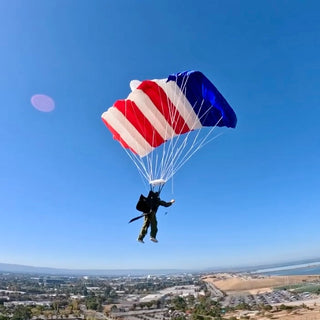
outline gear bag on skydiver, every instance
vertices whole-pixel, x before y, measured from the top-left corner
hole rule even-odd
[[[147,213],[150,211],[150,207],[148,201],[148,199],[144,196],[141,194],[138,202],[136,206],[136,208],[137,210],[142,212]]]

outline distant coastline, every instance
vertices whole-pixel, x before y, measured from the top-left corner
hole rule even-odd
[[[313,275],[320,274],[320,261],[315,261],[311,262],[298,264],[290,264],[283,266],[271,267],[257,270],[251,273],[263,274],[272,275]]]
[[[276,275],[282,276],[291,275],[320,275],[320,258],[316,259],[302,260],[299,261],[256,266],[226,268],[222,267],[221,268],[195,269],[184,269],[180,268],[172,269],[72,269],[58,268],[42,267],[5,263],[0,263],[0,272],[38,274],[49,275],[82,276],[133,276],[156,275],[162,275],[188,273],[215,273],[222,272],[239,273],[248,272],[252,274],[260,274],[273,276]]]
[[[0,263],[0,272],[12,273],[29,274],[35,274],[57,276],[104,276],[108,277],[119,276],[133,276],[156,275],[184,273],[191,273],[194,271],[175,269],[75,269],[55,268],[45,267],[31,266],[15,264],[4,263]]]

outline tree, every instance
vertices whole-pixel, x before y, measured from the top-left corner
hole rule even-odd
[[[208,297],[201,297],[200,296],[199,303],[195,305],[192,315],[192,319],[197,320],[203,320],[209,318],[213,318],[217,320],[222,319],[221,312],[221,307],[220,303],[212,300]]]
[[[20,305],[15,308],[13,315],[11,319],[14,320],[27,320],[31,319],[32,315],[30,308],[25,306]]]
[[[91,297],[86,299],[86,305],[87,309],[91,310],[95,310],[98,311],[100,311],[98,310],[102,308],[101,302],[95,297]]]
[[[188,295],[187,298],[187,302],[189,306],[193,306],[195,304],[195,300],[196,300],[194,295]]]
[[[179,296],[176,296],[172,301],[175,310],[185,311],[187,306],[187,304],[184,298]]]

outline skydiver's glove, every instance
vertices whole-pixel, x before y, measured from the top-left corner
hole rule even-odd
[[[169,202],[172,204],[176,201],[173,199]]]

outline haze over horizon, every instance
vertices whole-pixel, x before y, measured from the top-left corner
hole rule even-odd
[[[320,141],[318,120],[320,116],[320,24],[318,16],[320,2],[314,0],[303,2],[296,0],[228,1],[192,0],[131,1],[127,0],[111,1],[97,0],[93,3],[71,0],[61,4],[59,0],[45,1],[2,0],[0,4],[0,34],[3,45],[0,54],[0,97],[2,104],[0,111],[0,203],[1,225],[0,262],[15,264],[49,266],[53,268],[110,269],[173,269],[183,266],[187,269],[201,269],[214,266],[251,265],[313,258],[319,255],[320,192]],[[158,210],[158,243],[136,243],[142,220],[127,224],[130,219],[140,213],[134,209],[141,193],[146,194],[148,190],[131,161],[102,122],[101,115],[118,99],[126,98],[130,91],[129,81],[160,78],[185,70],[200,70],[211,80],[233,108],[238,118],[237,128],[225,132],[193,156],[165,187],[161,194],[162,200],[176,199],[173,207]]]
[[[204,268],[182,268],[184,267],[176,268],[150,268],[145,269],[139,268],[133,269],[129,268],[111,269],[93,269],[71,268],[56,268],[48,266],[23,265],[19,264],[12,264],[0,262],[0,272],[17,272],[38,273],[36,272],[45,273],[56,274],[66,273],[71,274],[73,273],[78,274],[82,274],[86,273],[91,274],[125,274],[129,273],[144,274],[150,272],[164,273],[181,272],[215,272],[238,271],[254,271],[259,273],[276,271],[279,270],[288,270],[306,268],[317,266],[316,267],[320,266],[320,257],[311,259],[290,261],[285,261],[268,264],[245,265],[231,266],[212,266]]]

